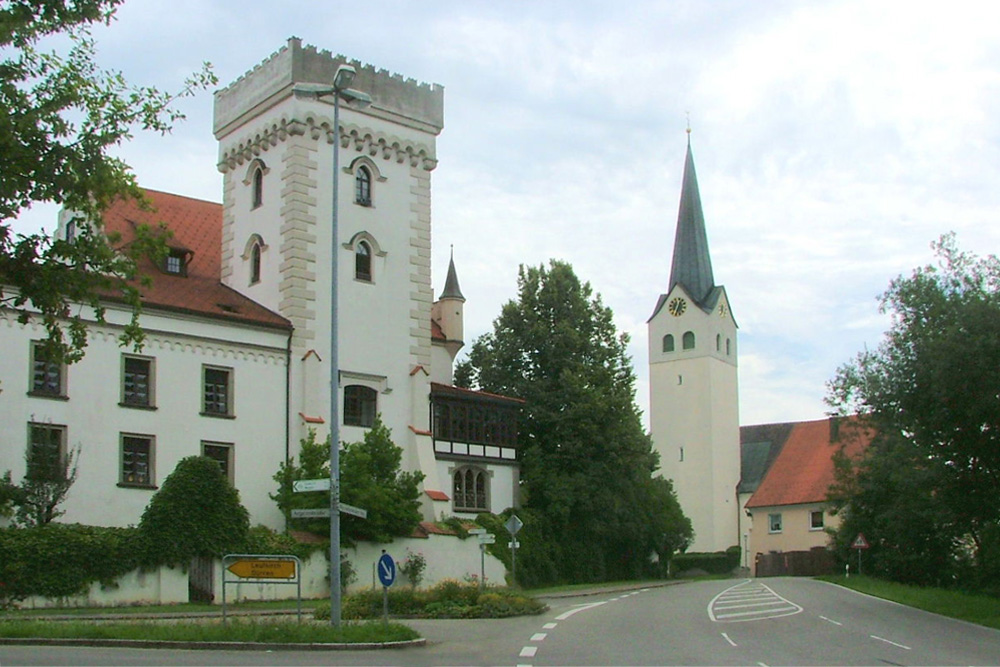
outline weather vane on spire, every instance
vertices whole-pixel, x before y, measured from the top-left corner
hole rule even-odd
[[[690,111],[686,111],[685,113],[686,115],[686,119],[687,123],[686,130],[687,135],[690,137],[691,132],[690,115]]]

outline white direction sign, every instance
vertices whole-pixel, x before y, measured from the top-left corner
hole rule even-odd
[[[330,478],[321,478],[323,479],[303,480],[298,480],[293,482],[293,492],[303,492],[326,491],[330,489]]]
[[[352,515],[363,519],[367,519],[367,510],[343,503],[339,503],[339,508],[341,513]]]
[[[491,544],[495,543],[496,536],[492,534],[487,534],[483,535],[479,535],[478,540],[480,544]]]
[[[330,518],[330,512],[329,508],[318,508],[316,509],[292,509],[291,514],[292,518],[296,518],[300,519],[305,518]]]

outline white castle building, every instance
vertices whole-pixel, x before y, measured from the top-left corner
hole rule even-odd
[[[451,387],[452,363],[463,342],[463,297],[452,261],[438,299],[433,298],[431,268],[431,174],[437,165],[436,138],[443,128],[443,89],[353,62],[358,74],[351,87],[372,98],[368,107],[341,100],[339,126],[335,128],[333,97],[316,95],[308,84],[330,85],[344,58],[306,46],[293,37],[285,47],[215,95],[214,129],[223,179],[222,204],[147,190],[153,212],[124,201],[109,209],[103,224],[129,242],[137,224],[165,222],[173,233],[166,262],[144,267],[155,282],[144,292],[146,345],[139,353],[119,348],[117,338],[130,313],[110,300],[106,325],[91,325],[91,341],[83,361],[68,367],[48,363],[35,348],[46,333],[38,322],[20,326],[11,312],[0,312],[0,472],[10,469],[16,482],[23,475],[25,447],[80,448],[78,478],[63,506],[65,521],[120,526],[137,523],[152,494],[181,458],[199,453],[217,459],[240,493],[253,521],[282,529],[283,518],[268,494],[275,490],[274,474],[311,428],[324,437],[329,430],[331,378],[331,284],[336,284],[339,370],[336,389],[341,441],[360,441],[378,413],[404,451],[403,468],[424,472],[424,519],[502,510],[517,504],[516,419],[520,401]],[[63,213],[56,235],[71,239],[79,223]],[[339,193],[337,239],[331,237],[334,186]],[[337,254],[337,276],[331,274],[331,247]],[[333,174],[334,151],[339,152],[339,170]]]

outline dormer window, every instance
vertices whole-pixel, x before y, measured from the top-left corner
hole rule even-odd
[[[370,170],[365,166],[361,166],[357,168],[355,175],[355,196],[355,203],[364,206],[372,206],[372,191],[371,193],[372,177]]]
[[[179,250],[170,250],[164,261],[164,268],[165,272],[172,275],[186,276],[186,252]]]

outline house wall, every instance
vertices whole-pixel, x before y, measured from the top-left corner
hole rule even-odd
[[[181,458],[201,454],[202,441],[232,444],[234,483],[254,523],[283,528],[283,517],[267,494],[274,489],[271,477],[285,457],[285,428],[287,332],[223,323],[205,318],[147,311],[140,320],[147,337],[140,355],[153,360],[154,410],[119,406],[122,399],[123,355],[132,351],[119,348],[117,337],[129,314],[113,307],[108,310],[108,325],[93,325],[85,358],[65,369],[66,399],[29,396],[31,376],[31,341],[43,339],[46,331],[38,324],[20,325],[11,314],[0,315],[0,334],[4,351],[0,358],[0,470],[11,470],[15,482],[24,475],[29,421],[65,426],[67,448],[80,447],[77,479],[60,509],[66,510],[60,521],[122,527],[137,523],[153,494]],[[121,437],[123,433],[154,437],[152,487],[121,487]],[[233,418],[202,416],[202,368],[207,365],[229,368],[232,374]]]
[[[828,545],[830,537],[825,529],[836,529],[839,525],[840,519],[826,510],[824,503],[812,503],[808,504],[753,508],[750,510],[752,525],[750,532],[750,554],[774,552],[807,551],[815,547],[824,547]],[[810,514],[814,511],[824,511],[824,529],[810,529]],[[782,531],[774,533],[769,531],[769,514],[780,513],[782,517]]]

